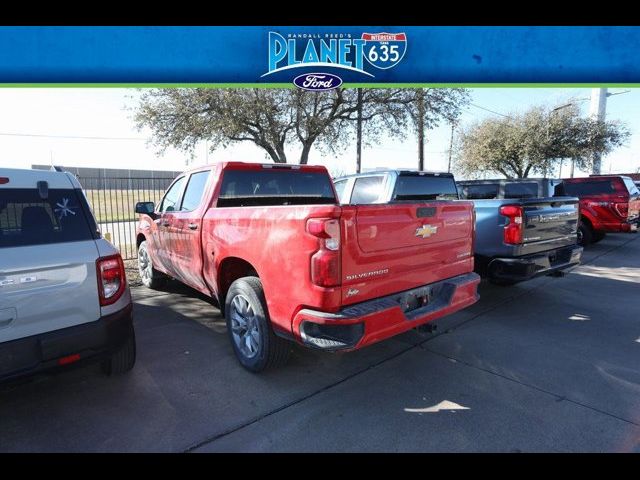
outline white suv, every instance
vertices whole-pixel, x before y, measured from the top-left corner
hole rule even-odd
[[[132,317],[132,303],[121,256],[111,244],[102,238],[78,180],[71,173],[55,171],[8,169],[0,168],[0,381],[89,359],[101,360],[104,372],[108,374],[129,371],[135,363],[136,348]]]

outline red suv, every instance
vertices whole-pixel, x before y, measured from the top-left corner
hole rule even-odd
[[[640,191],[631,178],[626,176],[605,175],[578,178],[564,179],[561,187],[563,190],[562,194],[578,197],[580,201],[580,220],[578,230],[578,239],[580,244],[585,245],[601,240],[607,232],[637,232],[640,219]]]

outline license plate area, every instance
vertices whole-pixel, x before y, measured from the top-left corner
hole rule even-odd
[[[400,296],[398,300],[404,313],[408,313],[429,305],[433,300],[434,291],[432,287],[423,287],[423,288],[406,293]]]

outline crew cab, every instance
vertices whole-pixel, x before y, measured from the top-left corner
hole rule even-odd
[[[291,349],[291,340],[310,347],[333,351],[360,349],[476,303],[479,278],[473,271],[472,241],[473,215],[471,203],[407,202],[395,205],[339,205],[328,171],[322,166],[281,165],[228,162],[199,168],[182,174],[172,183],[158,207],[149,202],[139,202],[135,208],[140,217],[137,233],[140,275],[147,287],[157,288],[170,276],[217,300],[224,314],[231,343],[240,364],[252,372],[285,363]]]
[[[132,303],[121,256],[115,248],[101,236],[78,180],[68,172],[0,168],[0,382],[31,374],[88,361],[101,361],[103,371],[108,374],[127,372],[134,366],[136,355],[135,335],[132,320]]]
[[[586,245],[601,240],[607,232],[637,232],[640,219],[640,191],[631,178],[626,176],[606,175],[563,179],[558,193],[575,196],[580,199],[580,218],[578,234],[580,243]]]
[[[560,181],[555,179],[491,179],[459,181],[458,185],[461,198],[474,201],[476,216],[476,241],[475,248],[476,270],[496,284],[510,285],[542,275],[558,274],[580,262],[583,249],[577,244],[578,198],[553,196]]]

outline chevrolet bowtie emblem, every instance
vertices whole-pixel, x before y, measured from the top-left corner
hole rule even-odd
[[[416,229],[415,236],[418,237],[427,238],[436,233],[437,233],[437,226],[427,225],[423,225],[423,226]]]

